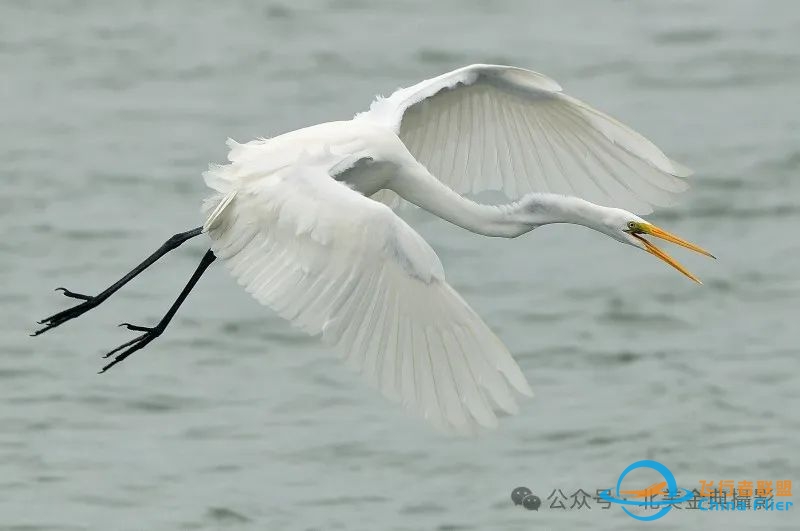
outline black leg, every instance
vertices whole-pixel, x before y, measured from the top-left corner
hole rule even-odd
[[[116,364],[122,361],[136,351],[142,348],[161,335],[166,328],[173,317],[205,271],[216,258],[216,257],[210,248],[203,257],[199,265],[186,285],[178,297],[170,308],[155,327],[145,327],[124,323],[119,326],[124,326],[131,330],[144,332],[143,334],[130,341],[123,344],[105,355],[104,357],[107,358],[122,350],[122,352],[116,355],[112,361],[102,368],[101,373],[105,372]]]
[[[127,283],[154,263],[161,257],[179,246],[186,241],[201,234],[202,226],[191,230],[173,235],[163,245],[140,264],[115,283],[96,296],[90,296],[73,292],[64,288],[58,288],[65,296],[85,301],[73,307],[55,314],[37,322],[46,325],[30,335],[35,336],[43,333],[81,315],[99,305]]]

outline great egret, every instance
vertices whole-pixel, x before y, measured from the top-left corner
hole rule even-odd
[[[671,203],[676,194],[685,190],[689,171],[666,157],[655,145],[620,122],[561,92],[559,84],[539,73],[508,66],[472,64],[374,100],[369,110],[347,121],[325,123],[241,145],[229,139],[229,165],[211,167],[203,176],[215,194],[205,202],[205,225],[176,235],[121,280],[94,297],[60,288],[66,296],[83,300],[80,304],[42,320],[40,334],[95,307],[164,254],[203,232],[212,243],[185,289],[155,327],[120,325],[144,333],[105,355],[116,355],[102,373],[160,335],[206,268],[219,257],[242,286],[258,300],[309,334],[319,334],[388,398],[396,400],[442,429],[466,433],[497,426],[496,412],[516,413],[515,392],[531,396],[530,386],[506,348],[446,280],[436,252],[392,210],[404,199],[458,226],[482,235],[514,238],[546,223],[578,223],[657,256],[696,282],[700,280],[643,236],[655,236],[711,257],[707,251],[657,227],[629,211],[602,205],[617,205],[641,214]],[[484,190],[500,190],[514,201],[501,205],[480,204],[462,195]]]

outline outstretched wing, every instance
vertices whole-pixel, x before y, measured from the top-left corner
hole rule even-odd
[[[685,178],[692,172],[670,160],[653,143],[615,119],[562,92],[559,84],[541,74],[518,68],[494,65],[471,65],[397,91],[387,98],[378,98],[368,111],[355,118],[375,121],[394,129],[412,154],[435,176],[459,193],[473,193],[485,190],[500,190],[513,200],[529,192],[549,192],[576,196],[601,205],[625,208],[638,213],[650,213],[653,207],[673,204],[675,195],[687,189]]]
[[[513,413],[518,409],[512,390],[531,395],[526,379],[504,345],[444,279],[441,263],[432,249],[416,232],[386,206],[361,195],[329,176],[330,165],[299,167],[294,165],[257,178],[251,174],[228,191],[206,201],[206,211],[211,214],[207,227],[214,253],[225,263],[239,283],[258,300],[310,334],[322,334],[323,341],[336,346],[343,357],[385,395],[448,431],[471,433],[481,426],[491,428],[497,424],[495,409]]]

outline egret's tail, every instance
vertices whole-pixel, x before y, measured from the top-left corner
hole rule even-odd
[[[203,212],[207,214],[207,218],[202,227],[203,233],[207,232],[218,225],[224,212],[234,199],[237,193],[235,189],[225,194],[217,194],[205,200],[203,204]]]

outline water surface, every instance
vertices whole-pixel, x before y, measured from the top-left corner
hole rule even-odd
[[[88,1],[4,2],[0,7],[0,152],[2,184],[0,282],[0,528],[32,530],[130,529],[415,530],[640,529],[620,508],[528,511],[510,505],[511,488],[525,484],[540,495],[612,487],[626,465],[643,457],[661,460],[690,488],[705,480],[800,479],[800,389],[797,316],[800,305],[800,241],[793,232],[800,224],[800,107],[800,10],[794,1],[620,2],[369,2],[358,0],[303,2],[92,2]],[[27,336],[35,321],[69,304],[51,289],[60,285],[88,293],[102,289],[172,234],[201,224],[198,205],[207,193],[200,176],[207,163],[224,161],[226,136],[244,141],[323,121],[341,119],[367,107],[373,96],[471,62],[512,63],[547,73],[573,94],[629,123],[697,172],[693,189],[679,206],[650,219],[715,251],[718,262],[675,252],[706,284],[700,288],[651,258],[581,228],[556,226],[510,241],[481,238],[415,211],[407,217],[439,253],[451,282],[510,346],[537,394],[516,417],[503,419],[499,430],[474,441],[444,438],[375,394],[314,340],[303,337],[246,295],[220,266],[211,268],[163,338],[102,377],[99,355],[131,337],[117,322],[154,323],[173,300],[206,248],[195,239],[128,286],[99,310],[34,340]],[[793,513],[717,514],[675,510],[657,524],[663,529],[796,529]]]

